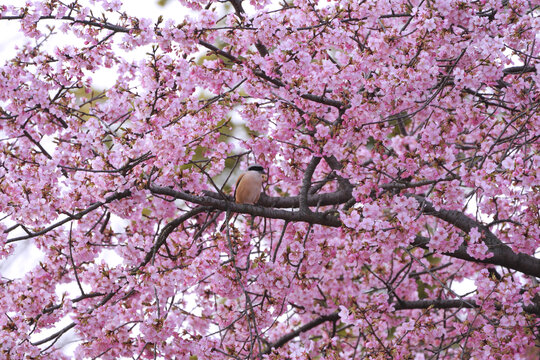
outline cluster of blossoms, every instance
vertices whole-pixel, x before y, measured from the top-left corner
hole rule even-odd
[[[120,0],[28,0],[23,7],[0,5],[0,23],[17,22],[24,37],[13,57],[0,65],[0,310],[0,359],[136,358],[147,359],[438,359],[537,358],[540,335],[540,260],[534,256],[540,245],[540,15],[540,8],[529,0],[362,0],[294,0],[287,2],[229,0],[225,2],[180,0],[189,11],[183,20],[134,18]],[[268,169],[263,195],[257,205],[236,204],[229,195],[237,171],[256,162]],[[41,259],[27,271],[8,277],[4,272],[25,245],[37,248]],[[113,86],[95,89],[95,75],[105,70],[115,74]],[[475,286],[465,295],[455,285],[467,279]]]

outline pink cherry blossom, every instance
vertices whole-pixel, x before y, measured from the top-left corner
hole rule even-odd
[[[190,10],[183,18],[133,17],[128,3],[117,0],[74,1],[34,0],[16,5],[0,5],[0,21],[17,26],[21,36],[13,45],[14,52],[0,64],[0,297],[0,358],[260,359],[537,359],[539,332],[540,227],[538,220],[540,175],[538,10],[531,1],[312,1],[272,2],[264,0],[218,2],[183,0],[176,4]],[[259,202],[255,205],[234,203],[235,179],[252,164],[261,164],[266,172]],[[106,70],[110,86],[99,88],[99,75]]]

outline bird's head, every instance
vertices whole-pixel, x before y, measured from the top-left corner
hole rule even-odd
[[[248,171],[255,171],[260,173],[262,174],[266,173],[264,171],[264,168],[260,165],[256,164],[248,167]]]

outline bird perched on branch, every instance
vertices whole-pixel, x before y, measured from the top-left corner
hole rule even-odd
[[[262,190],[262,185],[264,170],[262,166],[256,164],[249,167],[247,171],[239,176],[235,185],[235,194],[234,194],[236,203],[243,204],[249,204],[253,205],[257,203],[260,197]],[[228,209],[226,219],[220,229],[222,231],[228,226],[231,215],[230,211]],[[233,221],[233,225],[238,215],[237,213]]]
[[[241,175],[236,182],[235,189],[235,199],[236,203],[252,204],[252,205],[257,203],[260,197],[262,190],[262,180],[263,182],[262,174],[264,174],[264,168],[260,165],[255,164],[249,167],[247,171]]]

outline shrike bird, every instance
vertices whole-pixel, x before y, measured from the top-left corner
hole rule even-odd
[[[252,205],[257,203],[260,197],[262,190],[262,174],[264,174],[264,168],[259,165],[253,165],[248,168],[248,171],[241,175],[238,179],[235,186],[235,197],[236,203],[252,204]]]

